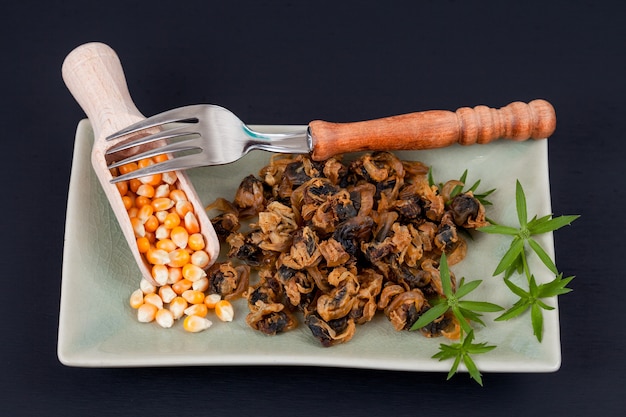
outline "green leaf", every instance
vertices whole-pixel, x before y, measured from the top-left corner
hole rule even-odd
[[[447,380],[451,379],[452,376],[457,373],[458,367],[462,358],[460,355],[458,356],[456,356],[455,360],[447,376]]]
[[[501,315],[494,320],[497,321],[506,321],[516,317],[520,315],[526,311],[530,306],[529,302],[525,299],[520,299],[510,308]]]
[[[534,217],[529,223],[528,221],[527,227],[529,230],[533,230],[533,228],[542,226],[543,224],[551,219],[552,215],[548,214],[540,218]]]
[[[410,330],[414,331],[423,327],[429,324],[436,319],[445,313],[449,308],[447,303],[443,302],[435,305],[423,313],[415,323],[411,326]]]
[[[480,312],[496,312],[504,310],[502,307],[496,304],[488,302],[474,301],[467,301],[459,301],[458,305],[462,308]]]
[[[508,250],[503,257],[497,267],[492,276],[496,276],[504,271],[513,263],[524,249],[524,240],[518,237],[516,237],[512,242]]]
[[[569,225],[578,218],[581,217],[578,215],[566,215],[554,218],[553,218],[538,225],[536,225],[531,229],[529,229],[532,235],[536,235],[557,230],[567,225]]]
[[[467,333],[471,332],[472,330],[463,313],[459,308],[458,306],[452,306],[451,309],[453,313],[458,320],[461,328]]]
[[[565,287],[574,279],[574,275],[563,279],[561,273],[555,277],[555,279],[547,283],[540,285],[538,291],[538,297],[544,298],[556,296],[560,295],[565,294],[572,291],[572,289]]]
[[[541,309],[537,304],[533,304],[531,308],[531,320],[533,329],[533,333],[537,338],[540,343],[542,341],[543,331],[543,315]]]
[[[478,287],[482,282],[482,280],[476,280],[474,281],[470,281],[466,283],[460,285],[455,294],[457,298],[461,298],[468,294]]]
[[[521,227],[525,227],[527,224],[527,209],[526,198],[521,184],[518,179],[516,182],[516,208],[519,222]]]
[[[429,186],[431,187],[436,184],[433,178],[432,166],[430,166],[428,170],[428,172],[427,177]]]
[[[555,274],[559,274],[557,269],[556,266],[550,257],[540,245],[540,244],[530,237],[527,241],[528,241],[530,247],[537,255],[548,269]]]
[[[524,290],[520,287],[516,285],[510,280],[506,279],[507,280],[504,280],[505,284],[513,293],[521,298],[527,298],[529,294]]]
[[[440,266],[439,268],[442,287],[445,297],[451,298],[453,294],[452,289],[450,277],[450,273],[445,253],[442,253],[440,261]]]
[[[463,360],[466,367],[472,379],[474,379],[479,385],[483,386],[483,384],[481,374],[478,369],[474,362],[470,356],[466,354],[467,355],[463,355]]]
[[[481,232],[492,234],[512,235],[515,236],[519,234],[520,230],[512,227],[494,224],[489,225],[485,226],[475,229]]]

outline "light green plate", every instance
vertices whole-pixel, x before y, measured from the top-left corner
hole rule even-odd
[[[272,337],[254,331],[245,324],[247,308],[243,299],[235,303],[235,321],[225,324],[212,316],[213,326],[204,332],[193,334],[184,332],[181,322],[167,330],[154,323],[144,324],[137,322],[135,311],[128,304],[129,294],[139,286],[140,274],[90,164],[93,133],[88,120],[82,120],[77,129],[67,207],[58,344],[58,356],[63,365],[84,367],[126,367],[192,365],[305,365],[419,371],[448,371],[451,364],[431,359],[443,339],[428,339],[415,332],[396,332],[382,313],[374,321],[359,327],[351,342],[329,348],[323,348],[304,325],[293,331]],[[439,150],[397,153],[404,159],[416,159],[433,166],[435,181],[440,182],[459,178],[465,169],[469,169],[468,182],[482,179],[480,190],[498,189],[491,197],[494,206],[488,208],[488,216],[505,224],[516,226],[515,180],[519,179],[526,191],[529,215],[551,213],[546,140],[517,143],[503,141],[467,147],[455,146]],[[550,372],[559,369],[561,361],[558,308],[544,312],[544,340],[540,344],[533,335],[528,314],[508,322],[493,322],[494,314],[485,314],[486,327],[476,327],[476,340],[498,345],[494,351],[474,357],[483,372]],[[490,276],[511,240],[501,236],[480,234],[469,244],[467,259],[451,268],[457,276],[467,280],[482,279],[483,283],[472,295],[474,299],[494,302],[508,309],[516,300],[499,277]],[[190,170],[189,175],[204,203],[208,204],[219,196],[232,199],[242,177],[257,171],[269,161],[269,153],[257,151],[234,164]],[[552,276],[535,257],[529,257],[539,283],[551,280]],[[553,234],[544,234],[538,240],[554,259]],[[295,128],[286,126],[254,126],[261,131],[273,132]],[[558,303],[554,300],[547,300],[556,308]]]

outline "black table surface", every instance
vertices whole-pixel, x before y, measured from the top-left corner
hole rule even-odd
[[[2,86],[3,151],[2,176],[6,181],[2,199],[9,204],[2,218],[2,327],[0,387],[0,416],[137,415],[453,415],[623,415],[626,408],[625,386],[624,273],[619,265],[624,254],[622,204],[626,205],[623,167],[626,103],[626,34],[623,3],[576,1],[473,2],[453,1],[178,1],[40,2],[25,0],[3,6],[2,42]],[[548,99],[555,107],[558,120],[556,133],[548,140],[553,213],[583,215],[573,225],[555,233],[556,265],[567,275],[575,275],[571,293],[559,298],[563,366],[554,373],[485,373],[483,388],[461,373],[446,382],[446,374],[316,367],[278,366],[171,367],[128,369],[68,368],[59,362],[56,351],[66,204],[76,125],[85,115],[63,84],[60,71],[63,59],[75,46],[92,41],[108,43],[122,59],[133,101],[145,115],[192,103],[219,103],[251,124],[304,124],[313,119],[350,121],[428,109],[447,109],[484,104],[498,108],[516,100]]]

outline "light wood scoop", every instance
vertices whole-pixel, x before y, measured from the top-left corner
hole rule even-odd
[[[120,60],[114,50],[102,43],[88,43],[78,47],[68,54],[62,65],[62,76],[69,90],[85,112],[92,126],[94,133],[94,143],[91,156],[92,165],[117,219],[143,277],[150,282],[156,285],[151,274],[151,268],[137,248],[135,233],[117,187],[110,183],[112,175],[107,167],[106,150],[112,146],[136,138],[137,134],[110,141],[104,140],[107,136],[145,118],[139,111],[131,99]],[[192,204],[200,225],[201,232],[205,238],[206,248],[212,264],[219,256],[220,244],[213,227],[192,184],[184,172],[176,171],[180,190],[184,191]],[[129,155],[117,155],[120,157]]]

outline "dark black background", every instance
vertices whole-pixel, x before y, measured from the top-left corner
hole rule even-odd
[[[37,2],[24,0],[1,7],[2,143],[9,149],[2,152],[3,200],[0,308],[2,324],[0,375],[0,416],[138,415],[441,415],[622,415],[625,409],[624,262],[624,115],[626,111],[626,34],[623,2],[573,1],[474,2],[468,1],[181,1]],[[557,130],[548,143],[554,214],[582,214],[581,220],[555,234],[557,266],[567,275],[576,275],[572,293],[560,298],[563,365],[558,372],[545,374],[486,374],[483,389],[462,373],[446,383],[445,374],[296,367],[224,367],[133,369],[84,369],[64,367],[57,359],[56,351],[65,212],[75,127],[84,114],[63,85],[60,70],[63,59],[74,47],[89,41],[106,42],[120,55],[136,106],[146,115],[186,104],[209,102],[223,104],[251,124],[304,124],[315,118],[348,121],[426,109],[449,109],[480,104],[501,107],[512,101],[545,98],[554,104],[558,118]]]

